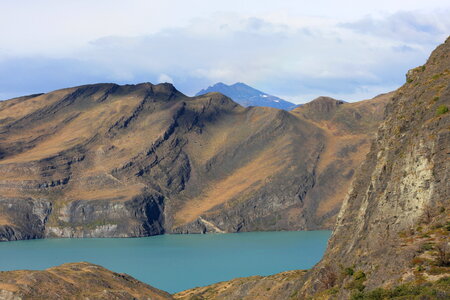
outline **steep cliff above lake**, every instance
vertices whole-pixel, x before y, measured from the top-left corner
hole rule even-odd
[[[381,286],[386,287],[405,282],[419,282],[425,280],[435,280],[450,273],[449,239],[450,203],[450,159],[450,115],[448,111],[450,104],[450,38],[445,43],[437,48],[432,54],[425,65],[408,71],[406,84],[400,88],[386,108],[386,118],[378,130],[377,137],[352,186],[340,212],[334,232],[330,240],[326,254],[321,262],[310,274],[303,289],[309,294],[338,285],[342,296]],[[350,274],[346,277],[338,276],[344,270],[348,273],[359,272],[359,280]],[[326,280],[333,274],[337,277],[334,281]]]

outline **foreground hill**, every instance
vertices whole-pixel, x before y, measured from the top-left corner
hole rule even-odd
[[[268,94],[253,88],[243,83],[236,83],[231,85],[227,85],[220,82],[216,84],[200,91],[195,95],[198,96],[203,95],[212,92],[218,92],[225,95],[230,98],[234,101],[245,107],[252,106],[271,107],[286,110],[291,110],[296,107],[296,104]]]
[[[169,294],[141,282],[128,275],[116,273],[99,266],[87,263],[71,263],[55,267],[42,271],[32,271],[28,270],[0,272],[0,299],[10,300],[25,299],[126,299],[156,300],[173,299]]]
[[[230,232],[264,230],[293,230],[328,228],[332,226],[356,167],[360,164],[382,115],[386,96],[359,103],[343,104],[335,100],[316,99],[311,105],[293,112],[261,107],[244,108],[221,94],[213,93],[191,98],[180,93],[170,84],[145,84],[135,85],[96,84],[65,89],[45,94],[28,96],[0,102],[0,240],[11,240],[50,237],[126,237],[173,233]],[[330,101],[336,104],[329,112],[329,119],[325,123],[315,117],[315,111],[329,106]]]
[[[370,151],[358,172],[339,214],[338,220],[324,257],[321,262],[308,272],[295,271],[282,273],[271,276],[242,278],[181,292],[173,296],[179,299],[325,299],[450,299],[450,197],[450,162],[449,158],[450,140],[450,38],[433,52],[425,65],[408,71],[406,84],[396,91],[386,110],[386,118],[379,128],[376,140],[372,143]],[[328,124],[330,117],[325,111],[329,108],[314,112],[315,122],[319,121]],[[330,110],[339,104],[327,98]]]

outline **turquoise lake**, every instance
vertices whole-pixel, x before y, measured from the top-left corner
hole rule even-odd
[[[226,234],[186,235],[165,235],[142,238],[63,239],[54,239],[6,242],[0,243],[0,270],[33,269],[43,269],[65,263],[85,261],[101,265],[116,272],[126,273],[157,288],[173,293],[198,286],[202,286],[238,277],[257,275],[269,275],[283,271],[310,268],[322,258],[331,231],[304,231],[302,232],[261,232]]]

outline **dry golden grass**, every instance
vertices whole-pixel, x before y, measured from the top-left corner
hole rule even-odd
[[[176,226],[186,224],[195,220],[202,214],[216,206],[227,202],[238,197],[256,190],[265,184],[265,180],[287,167],[289,162],[285,159],[285,154],[279,149],[283,149],[282,145],[289,141],[287,138],[280,138],[272,144],[272,146],[262,152],[250,162],[244,166],[236,170],[224,179],[212,182],[202,193],[199,197],[187,201],[182,208],[175,215],[175,222]]]
[[[123,114],[130,113],[139,102],[139,98],[127,97],[121,101],[117,101],[92,108],[79,114],[76,118],[72,120],[57,132],[49,137],[43,140],[30,150],[9,158],[2,161],[2,164],[32,161],[41,159],[55,155],[65,150],[85,142],[98,132],[91,130],[94,128],[108,128],[105,124],[111,124]],[[51,127],[51,124],[46,125]]]
[[[19,101],[19,99],[16,99],[1,103],[4,104],[0,108],[0,119],[9,118],[18,119],[46,106],[50,105],[58,101],[62,98],[75,90],[74,88],[70,88],[52,92],[51,94],[46,94],[30,99],[26,101]]]
[[[267,124],[275,115],[273,110],[260,108],[256,111],[251,111],[250,116],[245,113],[247,109],[241,108],[236,111],[232,117],[219,120],[204,128],[204,130],[200,136],[191,135],[188,147],[188,152],[196,154],[191,156],[199,166],[205,163],[221,152],[224,152],[242,142],[247,138],[251,136],[261,127]],[[242,126],[236,126],[236,124],[240,124]]]
[[[10,221],[9,222],[9,218],[2,213],[0,211],[0,226],[11,225],[12,225]]]
[[[124,201],[129,200],[135,196],[140,194],[142,190],[145,186],[144,184],[136,184],[132,185],[125,185],[120,187],[114,188],[110,186],[106,186],[107,189],[101,189],[101,186],[97,189],[87,189],[77,188],[66,193],[65,198],[68,199],[98,200],[113,199]]]
[[[320,201],[318,206],[316,210],[316,215],[317,217],[321,217],[332,210],[341,206],[342,202],[344,199],[347,191],[351,184],[351,180],[346,182],[342,182],[342,183],[332,196],[328,197],[326,197]]]
[[[2,197],[11,198],[20,198],[23,196],[23,192],[20,190],[16,189],[4,188],[0,188],[0,193]]]
[[[15,292],[19,290],[18,286],[14,285],[15,284],[10,284],[2,282],[0,282],[0,290],[4,290],[8,291]]]

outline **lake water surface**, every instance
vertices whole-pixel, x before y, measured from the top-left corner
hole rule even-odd
[[[153,286],[171,293],[195,287],[202,286],[238,277],[257,275],[268,275],[289,270],[310,268],[322,258],[331,231],[309,231],[307,232],[262,232],[227,234],[185,235],[166,235],[142,238],[64,239],[49,239],[0,243],[0,270],[31,269],[43,269],[65,263],[85,261],[101,265],[116,272],[125,273]]]

